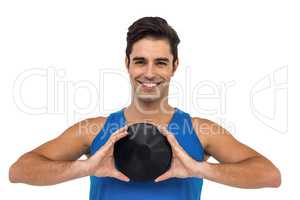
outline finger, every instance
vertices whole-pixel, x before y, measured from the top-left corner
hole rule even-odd
[[[112,136],[122,132],[127,131],[128,127],[127,123],[126,125],[121,128],[120,128],[110,135]]]
[[[113,177],[123,181],[129,182],[130,180],[128,177],[121,172],[116,170],[114,173]]]
[[[112,145],[119,140],[127,135],[128,135],[127,129],[125,128],[121,128],[123,129],[120,129],[114,133],[110,136],[109,140],[112,144]]]
[[[159,125],[158,128],[161,133],[166,137],[169,138],[167,137],[174,138],[176,142],[175,136],[168,130],[167,129],[165,126]]]
[[[118,133],[118,134],[111,137],[106,143],[103,147],[103,152],[107,152],[108,151],[112,148],[113,148],[115,143],[122,138],[128,135],[128,132],[122,132]]]
[[[111,135],[109,139],[101,148],[101,153],[105,153],[104,154],[110,150],[114,145],[117,141],[124,137],[128,135],[128,131],[127,133],[126,128],[121,128],[123,129],[120,129]]]
[[[170,170],[169,170],[163,174],[157,178],[156,177],[155,182],[158,182],[163,181],[167,179],[172,178],[172,174]]]
[[[178,142],[175,136],[164,127],[161,126],[159,127],[162,133],[167,139],[171,146],[172,150],[173,157],[177,157],[181,159],[186,159],[187,155],[188,155],[181,145]]]
[[[115,142],[124,137],[127,135],[128,135],[127,130],[128,127],[125,124],[125,126],[119,129],[112,134],[111,134],[109,138],[106,142],[96,153],[96,155],[101,157],[107,154],[107,152],[111,150],[111,149],[114,145]]]
[[[157,126],[157,127],[161,133],[165,136],[169,135],[170,134],[171,134],[167,129],[166,127],[160,124],[158,125]]]
[[[181,147],[177,141],[177,140],[174,135],[170,132],[164,127],[162,126],[158,126],[158,128],[160,131],[167,139],[171,145],[172,146],[177,148],[181,148]]]

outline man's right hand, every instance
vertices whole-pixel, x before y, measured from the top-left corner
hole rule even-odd
[[[127,130],[128,126],[125,125],[125,126],[119,129],[113,133],[105,144],[93,155],[88,159],[86,161],[85,165],[88,169],[89,173],[89,175],[100,177],[111,177],[124,181],[129,181],[129,178],[121,172],[116,169],[115,167],[115,163],[113,154],[114,150],[114,144],[119,140],[124,137],[128,135]]]

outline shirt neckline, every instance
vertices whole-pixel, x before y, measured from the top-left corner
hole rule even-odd
[[[167,127],[168,131],[169,129],[170,124],[172,124],[174,120],[176,115],[178,112],[178,108],[176,107],[173,108],[175,109],[169,122],[168,123]],[[123,127],[127,122],[126,118],[124,112],[124,111],[126,107],[125,107],[121,110],[121,114],[123,122]]]

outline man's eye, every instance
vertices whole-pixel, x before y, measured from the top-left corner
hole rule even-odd
[[[165,65],[167,64],[163,62],[159,62],[156,64],[161,65]]]
[[[144,64],[144,62],[142,61],[136,61],[135,64]]]

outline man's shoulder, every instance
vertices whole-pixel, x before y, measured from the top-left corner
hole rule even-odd
[[[108,117],[102,116],[96,116],[98,117],[93,117],[84,119],[78,122],[81,126],[83,128],[88,128],[85,130],[90,130],[98,128],[100,128],[104,125],[107,118]],[[90,129],[91,128],[93,129]]]
[[[106,121],[107,117],[105,116],[96,116],[98,117],[93,117],[85,119],[85,121],[90,122],[88,123],[98,124],[100,124],[98,123],[102,124]]]
[[[193,128],[198,137],[202,144],[205,150],[208,144],[208,138],[212,131],[214,131],[215,128],[219,126],[214,122],[211,120],[205,118],[195,117],[191,117],[192,123]]]
[[[211,120],[205,118],[195,117],[191,117],[192,121],[193,127],[196,128],[197,131],[201,132],[205,131],[205,128],[209,128],[213,126],[216,126],[217,124]]]
[[[83,120],[79,122],[80,124],[80,129],[84,131],[86,136],[86,138],[88,145],[92,145],[91,144],[94,139],[101,131],[107,119],[107,117],[103,116],[98,116],[96,117],[88,118]]]
[[[208,119],[197,117],[192,117],[192,122],[194,127],[199,133],[212,136],[218,134],[220,134],[225,133],[223,132],[227,130],[225,129],[219,124],[218,123]]]

